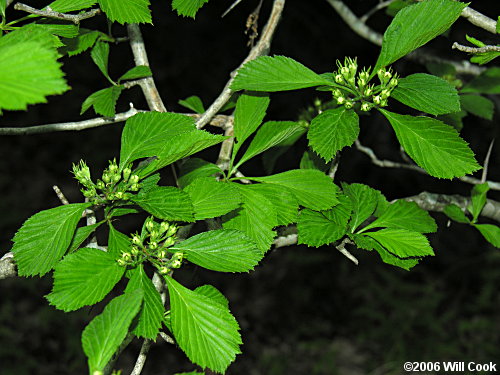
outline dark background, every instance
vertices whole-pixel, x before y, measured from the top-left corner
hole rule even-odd
[[[411,273],[383,264],[376,254],[353,249],[361,264],[356,266],[332,248],[289,247],[271,251],[254,273],[241,275],[221,274],[188,266],[178,274],[189,287],[212,283],[226,295],[242,328],[243,352],[229,369],[227,374],[401,374],[404,361],[463,361],[488,362],[500,359],[500,293],[500,254],[471,228],[453,222],[449,228],[443,214],[433,214],[440,225],[439,233],[429,236],[437,256],[424,260]],[[185,111],[176,102],[191,95],[199,95],[207,106],[221,91],[231,73],[248,53],[245,22],[258,0],[245,0],[224,18],[219,17],[232,1],[210,1],[199,13],[195,21],[179,17],[171,11],[169,1],[153,1],[153,26],[145,25],[143,30],[156,82],[169,111]],[[122,123],[85,131],[16,137],[0,136],[0,253],[10,250],[12,236],[26,218],[39,211],[60,204],[50,186],[58,185],[72,203],[82,201],[77,186],[69,173],[72,163],[85,159],[97,175],[118,154]],[[86,363],[79,341],[82,329],[102,307],[66,314],[48,306],[43,296],[50,291],[51,277],[28,279],[17,278],[0,281],[0,375],[86,373]],[[336,59],[357,55],[360,65],[374,65],[379,49],[352,32],[325,1],[288,0],[272,46],[272,53],[291,56],[317,72],[333,71]],[[91,93],[108,85],[86,52],[80,56],[62,59],[71,91],[60,97],[51,97],[49,104],[31,106],[28,112],[7,112],[0,119],[0,126],[23,126],[79,120],[80,103]],[[425,191],[468,195],[471,187],[458,181],[442,181],[408,171],[377,168],[356,150],[342,151],[337,181],[365,183],[382,191],[391,200]],[[362,119],[361,140],[383,157],[399,160],[398,146],[392,131],[377,114]],[[326,96],[311,89],[273,95],[267,119],[293,120],[318,97],[328,100]],[[189,371],[194,368],[179,350],[159,340],[153,348],[143,373],[151,375]],[[498,136],[497,114],[493,122],[467,117],[462,135],[471,145],[481,163],[491,140]],[[447,38],[440,37],[428,46],[442,56],[463,58],[467,56],[450,50],[453,41],[465,42],[465,33],[494,42],[491,36],[460,19]],[[111,76],[116,78],[134,65],[128,43],[112,46],[110,61]],[[118,112],[127,110],[131,100],[138,109],[147,109],[138,87],[125,92],[118,105]],[[134,340],[117,365],[128,374],[141,344]],[[304,142],[300,143],[281,159],[281,168],[297,168]],[[471,6],[493,18],[498,15],[498,4],[490,1],[473,1]],[[403,59],[394,66],[403,76],[426,68]],[[489,179],[500,181],[499,154],[494,147],[490,163]],[[382,12],[371,19],[370,26],[382,32],[391,19]],[[348,1],[349,6],[359,15],[371,8],[376,1]],[[84,22],[83,27],[107,29],[103,18]],[[264,24],[272,2],[265,0],[260,18],[260,27]],[[261,168],[260,160],[243,171],[249,174]],[[117,24],[113,29],[115,36],[125,35],[125,29]],[[40,8],[49,2],[33,1],[27,3]],[[499,200],[498,193],[492,191],[488,197]],[[83,118],[93,118],[90,110]]]

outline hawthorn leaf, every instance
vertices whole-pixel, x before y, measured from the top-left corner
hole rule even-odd
[[[187,260],[202,267],[215,271],[224,272],[247,272],[254,269],[254,268],[264,256],[264,252],[257,248],[255,242],[242,232],[238,230],[226,229],[203,232],[178,243],[169,249],[172,251],[180,251],[184,253]]]
[[[98,2],[95,0],[57,0],[53,2],[48,6],[54,11],[64,13],[80,10],[92,7],[92,6]]]
[[[201,114],[205,112],[205,109],[202,100],[197,96],[191,96],[187,98],[182,100],[179,100],[178,103],[179,104],[191,110],[196,113]]]
[[[179,187],[184,188],[190,184],[198,178],[203,177],[209,177],[222,172],[218,166],[214,164],[199,158],[190,158],[183,161],[181,165],[178,179]]]
[[[106,306],[101,314],[97,316],[87,325],[82,334],[82,347],[88,359],[89,370],[92,375],[97,371],[102,371],[108,363],[128,333],[128,329],[133,319],[137,314],[140,308],[143,297],[142,293],[138,288],[135,291],[116,297]]]
[[[471,204],[468,208],[469,212],[471,213],[473,217],[472,221],[475,222],[478,218],[487,201],[486,195],[489,190],[489,186],[487,182],[475,185],[472,190],[471,195]]]
[[[197,12],[202,6],[210,0],[172,0],[172,9],[176,10],[179,16],[180,15],[195,18]]]
[[[471,93],[494,94],[500,94],[500,67],[493,67],[487,69],[478,76],[473,79],[469,82],[462,88],[461,93]]]
[[[79,54],[87,50],[93,46],[100,35],[100,32],[93,30],[86,29],[80,28],[79,33],[76,37],[70,38],[63,38],[62,41],[65,46],[61,48],[62,53],[68,54],[70,56],[74,56]]]
[[[116,104],[119,97],[121,93],[125,86],[118,85],[120,86],[112,86],[95,92],[85,99],[85,101],[83,102],[80,114],[84,113],[92,106],[97,114],[100,114],[106,117],[114,117],[116,113]]]
[[[421,257],[435,254],[427,239],[423,234],[405,229],[400,229],[386,228],[375,232],[365,232],[364,234],[374,239],[390,252],[395,255],[401,258],[416,257]]]
[[[102,41],[98,41],[94,46],[91,51],[91,57],[94,62],[102,73],[108,80],[112,85],[114,82],[110,77],[108,72],[109,50],[109,43]]]
[[[258,93],[243,93],[238,99],[236,103],[236,108],[234,114],[234,135],[236,138],[237,142],[234,147],[233,154],[233,158],[237,153],[242,144],[249,136],[255,132],[262,122],[270,102],[269,95]]]
[[[194,216],[195,220],[201,220],[221,216],[239,207],[241,202],[241,198],[238,190],[231,184],[217,181],[211,177],[202,177],[195,180],[183,190],[190,195],[194,210]]]
[[[327,163],[332,159],[338,151],[347,146],[351,146],[358,137],[360,129],[358,116],[354,110],[349,110],[342,106],[337,108],[324,111],[311,121],[308,133],[309,146],[324,159]]]
[[[238,323],[227,307],[221,304],[219,300],[215,300],[204,295],[188,289],[167,275],[166,279],[171,303],[171,324],[174,336],[178,344],[192,362],[204,368],[209,368],[222,374],[234,360],[237,354],[241,353],[240,347],[242,343]]]
[[[474,227],[480,231],[480,232],[486,240],[494,246],[498,248],[500,248],[500,229],[498,226],[490,224],[474,224]]]
[[[65,205],[42,211],[30,217],[22,226],[15,235],[13,239],[14,245],[11,250],[14,254],[14,258],[18,268],[18,272],[20,276],[31,276],[38,275],[42,276],[51,270],[58,262],[62,257],[70,245],[74,235],[77,224],[81,218],[83,211],[91,205],[90,203],[78,203]]]
[[[117,230],[110,224],[109,225],[108,248],[108,253],[113,254],[114,257],[117,258],[121,255],[122,252],[127,252],[132,246],[130,238],[126,235],[122,233]]]
[[[121,24],[130,23],[152,23],[151,14],[149,7],[150,3],[149,0],[99,0],[100,7],[105,12],[107,17],[112,21],[115,21]]]
[[[456,21],[467,4],[451,0],[428,0],[403,8],[398,12],[385,32],[383,37],[382,48],[374,70],[374,73],[380,68],[391,64],[402,57],[433,39],[444,32]]]
[[[216,288],[214,286],[210,285],[207,284],[196,288],[194,291],[199,294],[201,294],[205,296],[210,298],[215,301],[218,302],[226,308],[229,308],[229,302],[225,296]]]
[[[329,209],[339,202],[337,198],[338,188],[328,176],[317,170],[309,169],[298,169],[264,177],[248,177],[248,179],[265,183],[274,184],[287,188],[296,198],[299,204],[305,207],[315,210],[320,210]]]
[[[246,63],[243,67],[239,69],[231,85],[231,89],[235,91],[242,90],[264,91],[269,92],[293,90],[317,86],[331,86],[331,81],[317,74],[305,66],[289,57],[281,56],[262,56]]]
[[[78,249],[83,242],[103,223],[101,220],[101,222],[90,225],[88,225],[77,228],[75,232],[71,242],[68,249],[68,253],[70,253]]]
[[[460,95],[460,101],[463,109],[468,112],[476,116],[489,120],[493,120],[494,110],[494,103],[489,99],[485,97],[480,95],[468,94]]]
[[[185,192],[175,187],[161,187],[153,188],[145,192],[141,192],[136,196],[131,199],[133,201],[146,211],[159,218],[164,220],[181,221],[191,222],[194,221],[194,214],[193,205],[189,195]]]
[[[270,149],[265,152],[262,157],[262,161],[264,166],[264,169],[267,174],[272,174],[277,161],[282,155],[289,150],[290,150],[291,146],[295,144],[302,136],[305,132],[299,132],[301,133],[296,133],[288,138],[277,144]]]
[[[440,178],[447,178],[460,177],[473,172],[481,168],[475,159],[474,154],[465,141],[461,138],[456,130],[438,120],[427,117],[416,117],[396,114],[383,109],[379,109],[389,121],[393,128],[399,141],[407,153],[417,164],[428,172],[432,176]]]
[[[342,187],[344,194],[348,196],[352,204],[352,216],[350,222],[351,233],[352,232],[374,213],[377,207],[379,200],[380,192],[366,185],[360,184],[347,184],[343,183]]]
[[[325,173],[329,170],[329,164],[324,161],[321,157],[311,150],[305,151],[300,161],[300,169],[315,169]]]
[[[457,90],[447,81],[436,76],[422,73],[417,73],[400,79],[398,84],[392,92],[391,97],[412,108],[434,115],[440,115],[460,111],[460,102]]]
[[[139,65],[132,68],[122,75],[118,80],[118,82],[120,82],[124,80],[130,80],[148,77],[152,76],[152,72],[149,66],[143,65]]]
[[[100,301],[109,293],[122,277],[126,268],[117,264],[116,257],[111,254],[95,248],[84,248],[68,255],[55,267],[54,276],[54,283],[52,291],[46,297],[50,304],[61,310],[66,312],[76,310],[84,306],[92,305]]]
[[[288,225],[296,222],[298,217],[298,210],[299,206],[297,200],[289,190],[276,185],[259,183],[260,184],[250,184],[247,189],[255,191],[261,194],[270,201],[276,210],[277,218],[277,225]]]
[[[471,222],[470,221],[460,207],[454,204],[450,204],[445,207],[443,212],[451,219],[460,223],[468,224]]]

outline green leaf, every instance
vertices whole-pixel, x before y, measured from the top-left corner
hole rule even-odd
[[[109,43],[102,41],[98,41],[94,46],[91,51],[91,55],[92,59],[102,73],[110,82],[110,83],[114,84],[114,81],[110,77],[108,72],[109,50]]]
[[[478,229],[485,239],[494,246],[498,248],[500,248],[500,229],[498,226],[490,224],[474,224],[474,227]]]
[[[468,224],[470,221],[462,210],[461,208],[454,204],[446,205],[443,212],[451,219],[460,223]]]
[[[65,13],[80,10],[92,7],[97,1],[95,0],[57,0],[53,2],[48,6],[53,10],[58,12]]]
[[[0,15],[3,17],[1,18],[5,18],[6,3],[6,0],[0,0]]]
[[[500,67],[493,67],[488,69],[487,69],[464,86],[461,91],[463,93],[472,93],[495,94],[500,94]]]
[[[470,113],[482,118],[489,120],[493,120],[494,110],[494,103],[489,99],[480,95],[476,95],[470,94],[468,95],[460,95],[460,101],[463,109]]]
[[[311,150],[304,151],[304,153],[300,161],[300,169],[315,169],[325,173],[329,170],[330,166],[319,156]]]
[[[399,141],[407,153],[417,164],[428,172],[432,176],[440,178],[447,178],[460,177],[480,169],[472,151],[464,140],[460,138],[456,130],[440,121],[426,117],[416,117],[396,114],[383,109],[379,109],[389,121],[393,128]]]
[[[374,213],[377,207],[379,200],[380,192],[366,185],[360,184],[347,184],[343,183],[342,187],[344,194],[348,196],[351,201],[353,211],[350,223],[351,230],[352,232]]]
[[[359,135],[359,119],[355,111],[346,109],[342,106],[335,109],[327,110],[315,117],[311,122],[307,137],[308,137],[310,147],[328,162],[332,159],[338,151],[347,146],[351,146]]]
[[[236,108],[234,114],[234,135],[236,138],[237,142],[234,147],[233,154],[233,159],[244,141],[252,134],[256,131],[266,114],[266,111],[270,102],[268,95],[257,93],[243,93],[239,98],[236,104]]]
[[[216,181],[213,177],[203,177],[195,180],[187,187],[183,190],[189,194],[193,205],[195,220],[201,220],[221,216],[239,207],[241,202],[241,198],[238,190],[231,184]]]
[[[202,285],[204,286],[197,287],[194,291],[197,293],[205,296],[212,299],[214,301],[218,302],[226,308],[229,308],[229,302],[227,299],[218,289],[211,285]]]
[[[391,94],[391,97],[412,108],[435,115],[445,114],[460,111],[460,103],[458,93],[454,86],[444,79],[432,75],[421,73],[417,73],[400,79],[398,84]]]
[[[49,33],[31,28],[22,28],[0,38],[0,109],[15,110],[25,110],[28,104],[45,103],[48,95],[61,94],[69,89],[63,77],[64,75],[57,60],[58,55],[55,49],[53,36]]]
[[[125,267],[118,265],[115,257],[111,254],[95,248],[84,248],[76,252],[68,255],[55,267],[54,276],[54,285],[51,293],[46,296],[51,305],[66,312],[76,310],[84,306],[92,305],[100,301],[109,293],[122,277],[125,271]]]
[[[164,308],[160,295],[154,286],[151,280],[145,272],[142,263],[138,266],[130,271],[130,279],[125,290],[125,294],[140,289],[143,296],[143,302],[142,307],[138,315],[138,321],[137,325],[133,331],[136,336],[145,338],[155,340],[160,330],[163,318]]]
[[[191,96],[183,100],[179,100],[178,103],[179,104],[191,110],[196,113],[201,114],[205,112],[205,109],[202,100],[197,96]]]
[[[83,331],[82,336],[82,344],[84,352],[88,358],[88,364],[91,375],[96,371],[102,371],[127,335],[128,329],[133,319],[139,310],[143,297],[139,289],[136,291],[122,295],[113,299],[105,308],[103,312],[92,320]]]
[[[114,117],[116,113],[116,103],[121,93],[125,86],[111,86],[111,87],[97,91],[92,94],[83,102],[80,114],[84,113],[92,106],[97,114],[100,114],[106,117]]]
[[[109,216],[110,218],[114,218],[130,214],[135,214],[139,212],[137,209],[133,208],[122,208],[118,207],[120,208],[113,209],[110,214]]]
[[[100,32],[93,30],[85,29],[81,28],[77,37],[71,38],[63,38],[62,41],[64,45],[61,50],[62,53],[71,56],[77,55],[87,50],[92,47],[95,43],[100,34]]]
[[[175,245],[171,250],[184,252],[187,260],[202,267],[215,271],[224,272],[247,272],[254,269],[254,268],[264,256],[264,252],[258,249],[253,241],[241,231],[229,229],[227,230],[215,230],[202,233],[189,238]]]
[[[458,131],[460,131],[463,127],[463,118],[467,116],[467,112],[463,110],[461,110],[461,111],[443,115],[437,116],[437,120],[441,121],[446,124],[451,126],[457,130]]]
[[[170,297],[171,307],[171,322],[174,335],[178,344],[192,362],[203,368],[207,367],[222,374],[240,352],[239,347],[242,343],[238,323],[227,307],[223,306],[218,300],[214,300],[200,293],[188,289],[167,275],[166,280]]]
[[[73,237],[70,245],[69,246],[68,252],[70,253],[78,249],[83,242],[104,222],[100,222],[94,224],[81,227],[77,228]]]
[[[190,222],[194,221],[194,214],[192,202],[188,194],[177,188],[173,187],[156,187],[146,192],[140,193],[132,199],[137,204],[146,211],[161,219],[168,220],[183,221]]]
[[[303,133],[295,133],[294,135],[284,140],[269,150],[264,153],[262,157],[262,160],[266,174],[272,174],[277,161],[282,155],[290,149],[292,145],[293,145],[302,137]]]
[[[132,246],[130,238],[117,230],[110,224],[109,226],[108,249],[108,253],[112,254],[116,258],[123,252],[127,252]]]
[[[210,0],[172,0],[172,9],[176,10],[179,15],[186,16],[194,18],[199,9],[206,3]]]
[[[352,210],[352,204],[349,198],[343,194],[339,196],[340,203],[331,209],[319,212],[307,209],[301,210],[297,224],[298,238],[298,244],[305,244],[317,247],[335,242],[344,236],[347,230],[347,226]]]
[[[184,188],[190,184],[198,178],[203,177],[209,177],[221,172],[220,168],[216,165],[203,160],[199,158],[190,158],[184,161],[183,161],[180,167],[180,171],[178,181],[180,187]]]
[[[271,121],[263,124],[256,134],[245,153],[234,167],[236,169],[247,161],[261,153],[275,146],[292,137],[303,134],[305,132],[305,128],[297,122],[287,121]]]
[[[249,236],[257,245],[260,250],[264,252],[269,249],[276,234],[272,229],[277,225],[277,216],[276,211],[273,205],[265,196],[254,190],[246,186],[233,184],[239,189],[243,203],[240,208],[225,215],[222,219],[224,229],[235,229],[243,232]]]
[[[429,214],[428,212],[422,209],[414,202],[407,202],[402,200],[398,200],[387,207],[380,217],[365,227],[358,233],[374,228],[381,228],[385,227],[405,229],[421,233],[431,233],[436,232],[437,226],[433,218]]]
[[[332,181],[329,177],[319,171],[310,169],[297,170],[292,170],[270,176],[262,177],[247,177],[251,180],[278,185],[291,191],[296,198],[299,204],[305,207],[315,210],[321,210],[328,209],[338,203],[337,194],[339,189]]]
[[[148,77],[152,76],[152,72],[149,66],[141,65],[139,65],[134,67],[129,70],[118,79],[118,83],[124,80],[130,80]]]
[[[288,225],[296,222],[298,217],[298,203],[296,198],[292,195],[288,189],[284,189],[277,185],[259,183],[261,184],[252,184],[247,187],[247,189],[255,191],[261,194],[270,201],[276,210],[277,218],[277,225]]]
[[[496,26],[496,31],[499,35],[500,33],[500,16],[498,16]]]
[[[391,64],[402,57],[433,39],[447,30],[457,19],[467,4],[451,0],[429,0],[406,7],[398,12],[384,34],[382,48],[374,70],[375,72],[380,68]]]
[[[375,232],[366,232],[365,235],[373,238],[389,251],[393,254],[401,258],[416,257],[421,257],[431,255],[435,255],[427,239],[423,234],[403,229],[386,228]]]
[[[112,21],[115,21],[121,24],[130,23],[152,23],[151,14],[149,7],[149,0],[99,0],[100,7],[105,12],[107,17]]]
[[[479,53],[475,53],[475,55],[469,60],[473,63],[479,64],[481,65],[486,64],[490,62],[494,59],[498,57],[500,57],[500,52],[494,51],[486,51],[488,52]],[[497,47],[500,47],[498,44]]]
[[[330,86],[331,82],[317,74],[300,63],[290,58],[283,56],[262,56],[246,63],[243,67],[239,69],[230,88],[236,91],[241,90],[266,91],[271,92],[293,90],[323,85]]]
[[[489,187],[488,183],[481,183],[483,184],[478,184],[473,187],[471,195],[471,206],[467,208],[472,215],[473,217],[473,223],[477,220],[481,212],[487,201],[486,195],[489,190]]]
[[[73,38],[77,36],[79,32],[79,26],[67,21],[48,19],[43,19],[36,22],[36,26],[37,25],[45,30],[51,34],[62,37],[67,38]]]
[[[81,218],[83,211],[91,205],[88,203],[82,203],[78,204],[69,204],[42,211],[34,215],[24,222],[22,226],[15,235],[13,239],[14,245],[12,249],[16,263],[18,267],[18,272],[20,276],[31,276],[38,275],[42,276],[48,272],[54,267],[64,254],[70,245],[78,222]]]

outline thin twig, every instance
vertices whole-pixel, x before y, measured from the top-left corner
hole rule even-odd
[[[336,246],[336,249],[340,252],[355,264],[357,265],[360,263],[359,262],[356,257],[355,257],[345,248],[346,244],[355,244],[347,237],[345,237],[340,244]]]
[[[222,15],[221,18],[226,16],[229,12],[237,6],[242,0],[237,0],[233,2],[226,10]]]
[[[136,66],[144,65],[149,66],[148,56],[147,55],[143,38],[138,24],[128,24],[127,29],[130,41],[129,40],[134,57],[134,59]],[[153,111],[166,112],[166,108],[156,87],[153,77],[148,77],[140,80],[140,85],[149,107]]]
[[[217,162],[217,166],[223,171],[228,170],[234,143],[234,134],[233,121],[230,122],[226,123],[225,131],[224,135],[230,137],[222,142]]]
[[[147,358],[147,355],[151,347],[151,340],[147,339],[145,339],[141,347],[139,355],[137,359],[131,375],[140,375],[144,366],[145,362]]]
[[[207,125],[210,121],[228,101],[233,93],[230,87],[232,83],[237,70],[242,67],[245,63],[262,55],[266,55],[269,51],[273,35],[279,22],[285,4],[285,0],[274,0],[273,6],[271,14],[258,42],[256,44],[251,50],[249,54],[243,61],[237,69],[231,73],[231,77],[218,97],[200,118],[197,122],[197,128],[200,129]]]
[[[166,343],[171,344],[175,344],[175,342],[172,337],[167,334],[164,332],[160,332],[160,336]]]
[[[83,20],[91,18],[101,13],[101,9],[93,9],[89,11],[77,14],[78,15],[62,13],[53,10],[49,7],[43,10],[37,9],[22,3],[15,3],[14,9],[26,12],[32,14],[44,17],[63,20],[72,22],[75,24],[79,24]]]
[[[61,190],[57,185],[53,185],[53,189],[59,199],[63,205],[65,205],[69,204],[69,202]]]
[[[297,244],[298,236],[297,234],[289,234],[289,235],[277,237],[273,242],[273,245],[277,248],[289,246]]]
[[[496,21],[469,7],[467,7],[462,11],[461,16],[467,19],[470,23],[483,29],[493,34],[497,34],[496,29]]]
[[[129,118],[141,111],[135,109],[131,104],[131,108],[126,112],[118,114],[111,118],[105,117],[96,118],[82,121],[50,124],[25,127],[10,127],[0,128],[0,135],[29,135],[46,133],[64,131],[78,131],[126,121]]]
[[[487,178],[488,169],[489,167],[489,163],[491,156],[492,151],[494,143],[495,140],[493,139],[490,143],[486,156],[485,156],[482,174],[480,182],[482,183],[486,182]]]
[[[387,7],[396,0],[386,0],[388,1],[383,1],[379,2],[376,6],[371,9],[361,17],[359,18],[362,23],[366,23],[371,16],[378,11]]]
[[[457,49],[463,52],[472,53],[477,53],[496,52],[500,52],[500,46],[492,45],[486,45],[482,47],[471,47],[459,44],[460,43],[454,42],[452,46],[452,49]]]

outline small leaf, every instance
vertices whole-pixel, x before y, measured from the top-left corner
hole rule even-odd
[[[351,230],[352,232],[374,213],[378,204],[380,192],[366,185],[360,184],[347,184],[343,183],[342,187],[344,194],[348,196],[351,201],[353,211],[350,223]]]
[[[384,34],[382,48],[374,70],[375,72],[380,68],[391,64],[402,57],[433,39],[447,30],[457,19],[467,4],[451,0],[429,0],[403,8],[398,12]]]
[[[109,45],[107,42],[99,41],[94,45],[91,51],[91,55],[92,59],[106,78],[110,81],[110,83],[114,84],[113,80],[110,77],[108,71],[109,49]]]
[[[202,233],[189,238],[177,244],[170,249],[173,251],[181,251],[185,253],[187,260],[202,267],[215,271],[224,272],[247,272],[253,269],[264,256],[264,252],[258,249],[253,241],[242,232],[237,230],[215,230]]]
[[[211,285],[202,285],[204,286],[197,287],[194,291],[199,294],[203,295],[211,299],[216,302],[218,302],[226,308],[229,308],[229,302],[227,299],[218,289]]]
[[[193,206],[195,215],[194,216],[195,220],[201,220],[221,216],[239,207],[241,200],[238,189],[237,189],[231,184],[216,181],[214,178],[208,177],[203,177],[195,180],[187,187],[183,190],[190,195]]]
[[[177,188],[173,187],[156,187],[146,192],[138,194],[137,196],[131,199],[146,211],[161,219],[168,220],[183,221],[190,222],[194,221],[193,212],[193,206],[190,198],[188,194]]]
[[[38,275],[42,276],[52,269],[62,257],[70,245],[75,232],[77,224],[81,218],[83,211],[91,205],[87,203],[64,205],[39,212],[28,219],[17,232],[13,239],[14,243],[12,250],[18,269],[19,276],[31,276]]]
[[[393,254],[401,258],[416,257],[421,257],[431,255],[435,255],[426,237],[420,233],[411,231],[404,229],[397,229],[387,228],[374,232],[366,232],[365,235],[373,238]]]
[[[500,248],[500,229],[498,226],[490,224],[474,224],[474,227],[478,229],[485,239],[494,246],[498,248]]]
[[[92,106],[97,114],[100,114],[106,117],[114,117],[116,113],[116,103],[121,93],[124,88],[123,86],[111,86],[111,87],[97,91],[87,97],[82,106],[80,114],[84,113]]]
[[[480,169],[480,167],[474,157],[474,154],[467,144],[458,134],[455,129],[442,123],[441,121],[426,117],[416,117],[396,114],[383,109],[379,109],[389,121],[393,128],[399,141],[407,153],[417,164],[428,172],[432,176],[440,178],[447,178],[460,177]]]
[[[51,9],[57,12],[65,13],[69,12],[76,11],[92,7],[98,1],[94,0],[57,0],[48,5]]]
[[[457,91],[449,82],[441,78],[429,74],[417,73],[400,79],[398,84],[391,94],[391,97],[412,108],[435,115],[445,114],[460,111],[460,103]]]
[[[151,69],[147,66],[143,65],[139,65],[134,67],[129,70],[118,79],[118,82],[125,80],[130,80],[148,77],[153,75],[152,74]]]
[[[359,133],[359,119],[355,111],[346,109],[342,106],[335,109],[327,110],[315,117],[311,122],[310,127],[308,132],[309,146],[328,162],[332,159],[338,151],[347,146],[351,146],[358,137]]]
[[[239,69],[230,88],[236,91],[241,90],[265,91],[269,92],[293,90],[323,85],[330,86],[331,82],[317,74],[300,63],[290,58],[283,56],[262,56],[246,63],[243,67]]]
[[[68,251],[70,253],[78,249],[83,242],[104,222],[100,222],[98,223],[81,227],[77,228],[73,237],[70,245]]]
[[[136,336],[145,338],[155,340],[160,330],[163,318],[164,308],[160,295],[154,286],[151,280],[145,272],[142,264],[130,271],[131,277],[124,294],[140,289],[143,296],[143,302],[142,307],[138,315],[138,322],[133,332]]]
[[[266,114],[266,111],[270,102],[268,95],[256,93],[243,93],[239,98],[236,104],[236,108],[234,114],[234,132],[237,142],[234,147],[233,154],[233,159],[244,141],[257,130]]]
[[[84,306],[92,305],[100,301],[109,293],[124,274],[125,268],[118,264],[115,257],[111,254],[95,248],[85,248],[68,255],[55,267],[54,278],[54,285],[51,293],[46,296],[51,305],[66,312],[76,310]]]
[[[178,183],[181,188],[184,188],[190,184],[198,178],[203,177],[209,177],[222,172],[218,166],[212,163],[210,163],[199,158],[190,158],[183,161],[181,165],[179,174]]]
[[[171,307],[171,322],[174,335],[178,344],[192,362],[204,368],[209,368],[222,374],[240,352],[241,338],[238,323],[227,307],[223,306],[218,299],[214,300],[200,293],[188,289],[167,275],[166,280],[170,297]]]
[[[206,3],[210,0],[172,0],[172,9],[176,10],[179,15],[186,16],[194,18],[199,9]]]
[[[77,55],[87,50],[92,47],[95,43],[100,34],[100,32],[93,30],[86,29],[80,28],[78,36],[69,39],[63,38],[64,47],[62,47],[61,51],[71,56]]]
[[[325,173],[329,170],[329,164],[324,161],[321,157],[311,150],[304,151],[304,153],[300,161],[300,169],[315,169]]]
[[[443,212],[451,219],[460,223],[468,224],[471,222],[470,221],[462,210],[461,208],[454,204],[450,204],[445,207]]]
[[[489,99],[483,96],[479,95],[460,95],[460,101],[463,109],[472,114],[479,117],[489,120],[493,120],[494,110],[494,103]]]
[[[143,296],[139,289],[136,291],[122,295],[113,299],[105,308],[103,312],[92,320],[83,331],[82,336],[82,343],[83,349],[88,359],[90,373],[92,374],[96,371],[102,371],[127,335],[128,329],[133,319],[136,315],[140,308]]]
[[[115,21],[121,24],[130,23],[152,23],[151,14],[149,7],[149,0],[99,0],[100,7],[105,12],[107,17],[112,21]]]
[[[302,137],[303,133],[296,133],[273,147],[264,153],[262,157],[262,161],[264,165],[264,169],[267,174],[272,174],[275,166],[278,159],[289,150],[290,150],[293,145]]]
[[[488,183],[481,183],[483,184],[478,184],[473,187],[471,197],[471,207],[468,208],[473,217],[473,222],[475,222],[479,216],[481,212],[487,201],[486,195],[489,190],[489,186]]]
[[[197,96],[191,96],[183,100],[179,100],[178,104],[179,104],[191,110],[196,113],[201,114],[205,112],[205,109],[202,100]]]
[[[332,181],[329,177],[319,171],[310,169],[297,170],[292,170],[270,176],[262,177],[248,177],[248,179],[266,183],[275,184],[288,189],[296,197],[299,204],[305,207],[315,210],[321,210],[328,209],[338,203],[337,194],[339,189]]]

